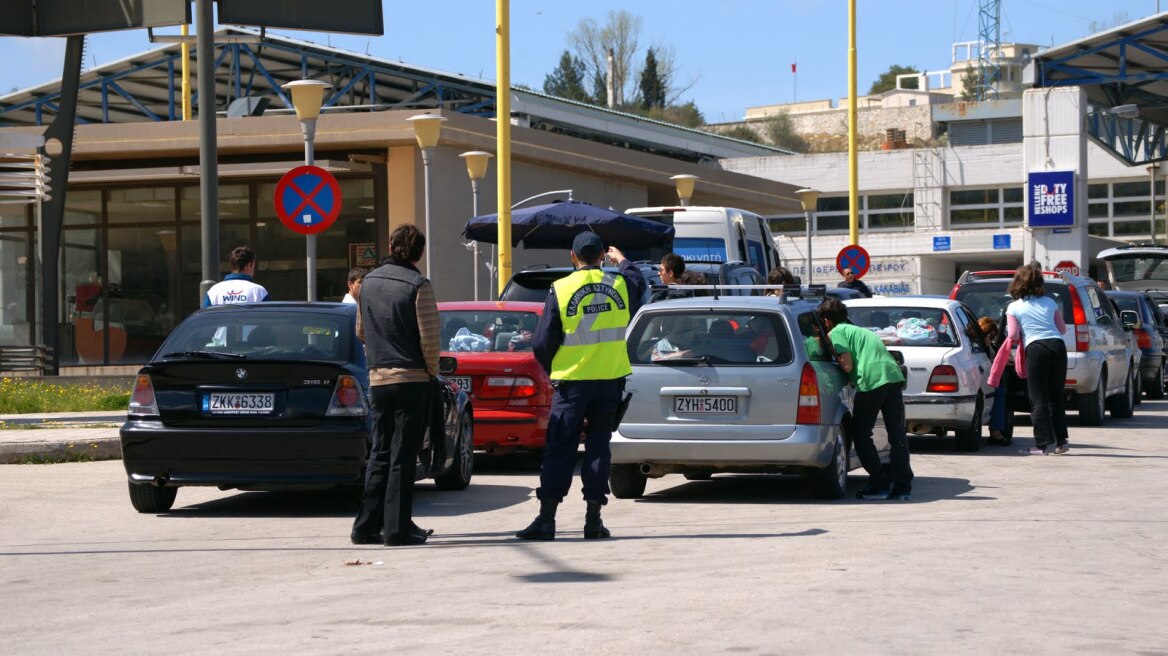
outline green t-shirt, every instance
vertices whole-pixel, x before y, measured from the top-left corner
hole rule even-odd
[[[904,378],[897,363],[889,353],[879,336],[870,330],[850,324],[838,324],[830,331],[830,338],[837,353],[848,353],[852,355],[853,369],[849,376],[850,382],[861,392],[867,392],[890,383],[904,383]]]

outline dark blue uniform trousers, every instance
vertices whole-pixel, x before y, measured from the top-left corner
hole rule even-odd
[[[609,491],[610,443],[616,412],[620,403],[624,379],[594,381],[562,381],[557,383],[550,412],[546,448],[543,460],[537,497],[541,500],[561,502],[569,491],[584,420],[588,420],[584,460],[581,466],[581,476],[584,500],[606,504]]]

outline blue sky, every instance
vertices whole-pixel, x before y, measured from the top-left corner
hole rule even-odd
[[[512,46],[512,80],[539,89],[566,46],[566,35],[586,16],[602,22],[608,11],[623,9],[642,18],[641,44],[665,44],[675,49],[682,83],[694,83],[681,100],[694,100],[710,123],[740,119],[747,107],[800,100],[844,97],[847,93],[847,2],[843,0],[635,0],[568,3],[557,0],[511,0]],[[494,80],[494,3],[489,0],[435,0],[416,2],[385,0],[386,34],[379,38],[286,31],[277,33],[426,67]],[[978,0],[857,0],[859,91],[862,95],[874,79],[891,64],[910,65],[926,71],[949,67],[952,43],[978,39]],[[1003,40],[1054,46],[1089,35],[1092,22],[1108,27],[1118,22],[1140,19],[1157,12],[1158,0],[1003,0]],[[0,38],[0,60],[11,63],[0,76],[2,93],[59,78],[64,40]],[[92,36],[87,47],[86,67],[102,64],[152,48],[144,30]],[[798,61],[797,79],[789,69]],[[437,8],[438,16],[424,15]]]

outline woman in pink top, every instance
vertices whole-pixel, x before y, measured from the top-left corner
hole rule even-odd
[[[1043,275],[1040,269],[1027,265],[1018,269],[1007,291],[1014,300],[1007,308],[1008,335],[993,364],[988,382],[995,387],[999,385],[1011,351],[1016,348],[1015,365],[1020,378],[1025,378],[1031,403],[1031,417],[1034,430],[1035,446],[1021,452],[1027,455],[1044,455],[1053,443],[1053,454],[1062,454],[1069,451],[1064,394],[1067,365],[1067,352],[1062,336],[1066,329],[1060,306],[1054,299],[1044,295]]]

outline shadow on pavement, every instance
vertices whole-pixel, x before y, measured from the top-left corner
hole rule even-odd
[[[969,496],[976,488],[966,479],[925,476],[917,476],[913,482],[912,501],[870,501],[854,499],[855,494],[866,482],[867,477],[862,470],[858,470],[849,477],[849,487],[843,498],[838,500],[810,499],[805,483],[797,476],[757,475],[716,475],[708,481],[683,482],[681,476],[668,476],[681,484],[657,491],[635,501],[639,503],[713,503],[730,504],[797,503],[827,505],[849,504],[920,503],[944,500],[991,500],[995,497]]]
[[[222,517],[354,517],[358,508],[361,492],[358,487],[314,491],[225,492],[225,497],[179,507],[157,516],[167,518]],[[477,484],[472,481],[471,486],[463,491],[438,491],[431,482],[420,482],[415,489],[414,514],[418,517],[453,516],[491,511],[523,503],[530,497],[532,488],[521,486]],[[178,503],[182,504],[182,490],[179,490]]]

